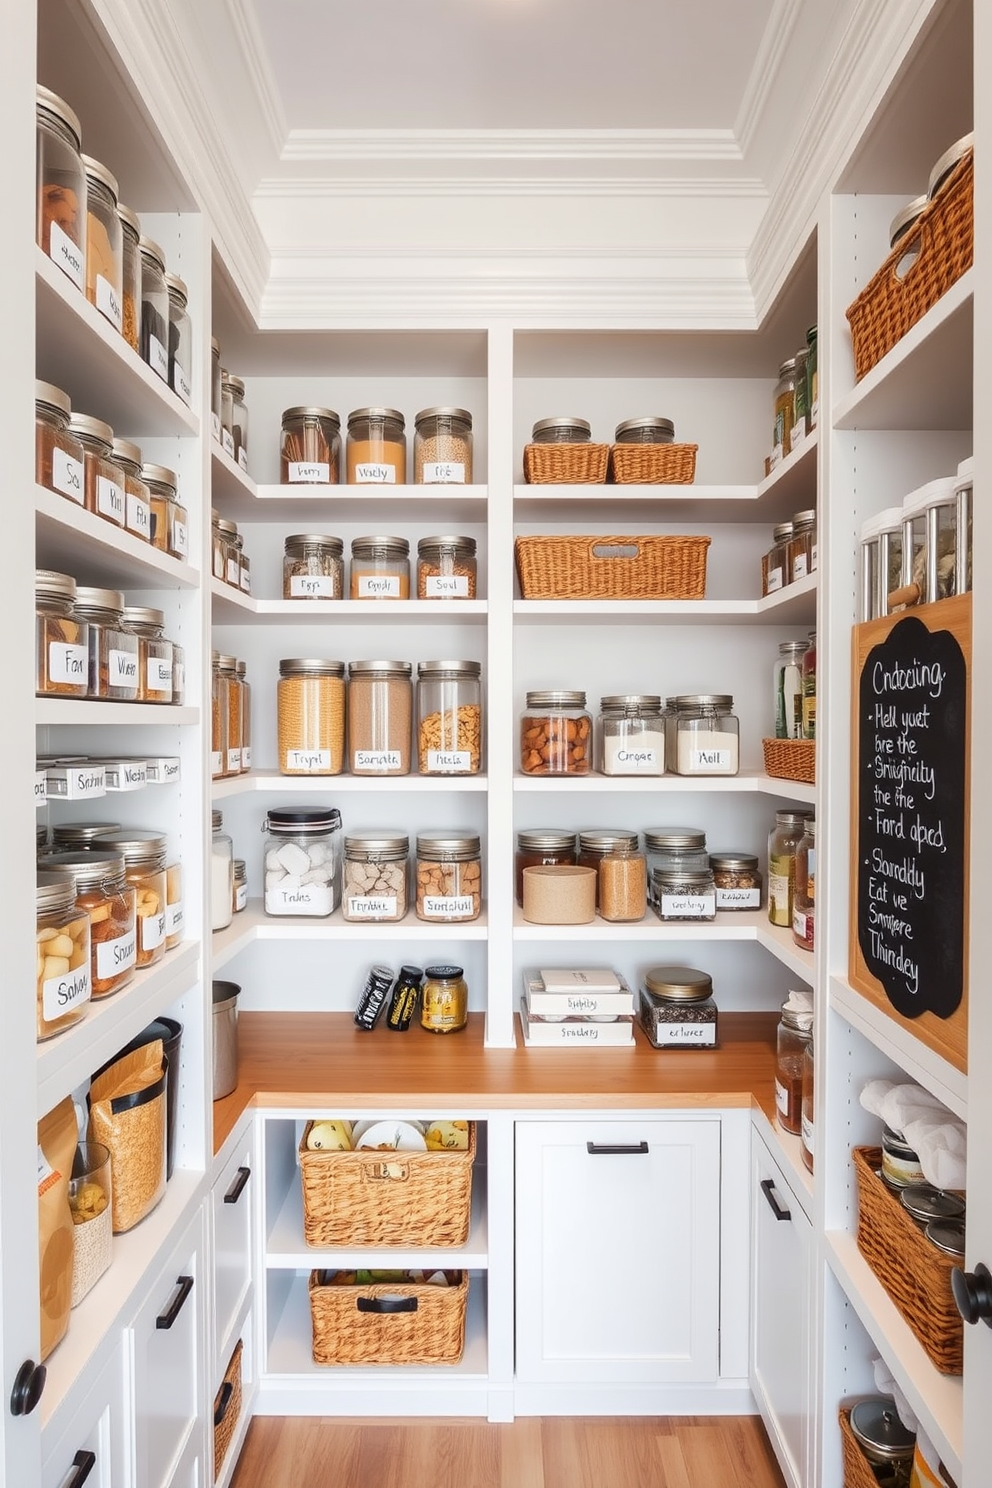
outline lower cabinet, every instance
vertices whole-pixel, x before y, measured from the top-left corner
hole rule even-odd
[[[516,1376],[521,1382],[660,1383],[716,1381],[719,1371],[721,1121],[716,1117],[687,1120],[656,1118],[625,1121],[520,1121],[516,1128]]]
[[[129,1428],[124,1372],[124,1350],[119,1337],[111,1357],[97,1374],[60,1438],[46,1457],[41,1476],[41,1488],[93,1488],[124,1488],[128,1484],[127,1455]]]
[[[252,1177],[253,1155],[253,1126],[249,1124],[212,1186],[211,1209],[214,1290],[213,1301],[214,1334],[213,1343],[214,1370],[224,1371],[235,1339],[233,1334],[251,1287],[253,1202],[257,1183]]]

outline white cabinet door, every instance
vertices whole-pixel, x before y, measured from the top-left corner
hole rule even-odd
[[[98,1373],[71,1420],[46,1456],[41,1477],[41,1488],[112,1488],[125,1488],[128,1483],[127,1458],[130,1413],[125,1384],[123,1343],[120,1338],[109,1360]]]
[[[523,1382],[661,1382],[714,1380],[718,1377],[720,1120],[667,1120],[654,1118],[641,1121],[519,1122],[516,1129],[516,1374]]]
[[[253,1202],[257,1185],[252,1175],[253,1153],[252,1127],[250,1123],[247,1131],[214,1184],[212,1194],[214,1299],[214,1367],[219,1371],[230,1354],[231,1333],[251,1282],[252,1228]]]
[[[752,1272],[751,1387],[789,1487],[804,1488],[808,1481],[809,1373],[809,1337],[811,1225],[760,1136],[752,1134]]]

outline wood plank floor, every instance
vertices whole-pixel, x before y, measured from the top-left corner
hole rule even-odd
[[[494,1424],[473,1419],[389,1420],[256,1417],[251,1424],[231,1488],[426,1488],[784,1488],[783,1480],[758,1416],[741,1417],[627,1418],[519,1418],[511,1424]]]

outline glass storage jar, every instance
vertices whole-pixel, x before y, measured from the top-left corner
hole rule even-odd
[[[221,570],[216,575],[220,580],[234,587],[240,587],[240,557],[239,552],[240,536],[235,522],[220,518],[215,523],[218,542],[218,563]]]
[[[807,398],[809,413],[809,426],[811,430],[818,425],[818,355],[817,326],[808,328],[806,335],[807,355],[805,368],[807,387]]]
[[[239,554],[239,586],[242,593],[251,595],[251,577],[250,558],[244,550],[242,538],[242,545]]]
[[[239,913],[247,908],[248,898],[248,887],[246,862],[242,859],[234,859],[233,868],[233,913]]]
[[[136,891],[125,881],[123,856],[103,849],[83,851],[77,849],[49,854],[44,858],[44,873],[60,877],[73,884],[76,908],[86,913],[90,923],[91,960],[90,964],[91,996],[93,1000],[112,995],[132,981],[136,963]]]
[[[454,407],[435,407],[422,410],[415,415],[414,460],[414,478],[416,484],[471,484],[473,479],[473,449],[472,416],[467,410]]]
[[[37,194],[36,243],[81,291],[84,287],[85,271],[87,192],[86,178],[80,151],[81,129],[78,117],[64,100],[47,88],[36,85],[36,132]]]
[[[781,590],[788,581],[788,557],[789,547],[793,534],[793,522],[783,522],[774,526],[773,531],[772,546],[762,558],[762,598]]]
[[[787,810],[776,811],[775,824],[768,837],[768,913],[771,924],[788,929],[792,927],[796,851],[803,836],[810,813]]]
[[[411,762],[413,686],[411,663],[399,660],[365,660],[351,662],[349,667],[348,705],[346,722],[348,746],[347,757],[351,773],[358,775],[404,775],[410,772]]]
[[[675,436],[674,422],[668,418],[651,416],[628,419],[617,425],[615,431],[615,442],[622,444],[666,444],[674,442]]]
[[[212,437],[219,442],[221,437],[222,376],[220,344],[218,338],[211,336],[211,417]]]
[[[926,1182],[918,1154],[905,1140],[903,1135],[883,1124],[881,1143],[881,1176],[890,1188],[901,1188]]]
[[[177,495],[178,480],[175,471],[161,465],[146,463],[141,467],[141,477],[148,486],[151,503],[151,541],[155,547],[182,561],[188,560],[188,516],[186,508],[179,502]]]
[[[462,967],[448,964],[426,966],[424,984],[421,995],[421,1027],[432,1033],[445,1034],[463,1029],[467,1025],[468,1011],[468,991]]]
[[[122,828],[120,823],[83,821],[85,822],[60,822],[53,825],[51,848],[52,852],[73,851],[86,851],[105,848],[106,844],[102,839],[120,832]]]
[[[928,511],[931,502],[953,497],[954,478],[947,478],[930,482],[907,495],[902,504],[903,541],[900,603],[914,604],[930,601],[929,580],[932,567],[935,580],[937,563],[936,554],[931,564],[928,542],[930,527]]]
[[[120,527],[124,525],[125,509],[124,475],[112,452],[114,434],[111,426],[101,420],[84,414],[71,413],[69,423],[70,431],[82,446],[84,463],[84,506],[90,511]]]
[[[408,905],[408,874],[409,840],[408,835],[383,832],[345,834],[342,903],[342,916],[348,922],[395,922],[404,918]]]
[[[171,704],[173,696],[173,643],[164,636],[165,615],[161,610],[142,606],[125,606],[122,613],[122,628],[138,638],[138,684],[137,699],[141,702]]]
[[[626,923],[640,921],[646,913],[647,901],[647,880],[646,857],[640,852],[635,833],[634,843],[619,843],[599,860],[597,873],[598,909],[603,919],[611,923]]]
[[[793,532],[787,547],[787,583],[793,583],[815,572],[817,568],[817,551],[816,510],[805,510],[795,514],[793,518]]]
[[[662,712],[662,701],[660,695],[609,695],[601,698],[599,725],[599,770],[605,775],[634,775],[659,776],[665,774],[665,733]]]
[[[87,623],[75,617],[76,582],[71,576],[45,570],[37,570],[35,585],[37,627],[36,636],[36,690],[38,694],[81,698],[87,696],[89,663]]]
[[[353,599],[410,599],[410,586],[409,542],[405,538],[394,536],[365,536],[352,539],[349,595]]]
[[[220,673],[220,653],[212,650],[211,657],[212,725],[211,744],[211,779],[226,778],[228,713],[227,702],[227,678]]]
[[[346,455],[348,484],[404,484],[406,480],[406,440],[404,415],[395,409],[370,407],[353,410],[348,417]]]
[[[184,281],[177,275],[166,273],[165,277],[168,299],[168,348],[169,384],[186,406],[190,406],[192,401],[192,364],[193,360],[192,327],[188,309],[188,290]]]
[[[115,437],[112,446],[112,455],[123,473],[125,497],[124,528],[142,541],[151,542],[151,509],[149,488],[141,476],[142,457],[140,448],[130,441]]]
[[[117,213],[121,225],[122,257],[122,319],[121,330],[126,342],[135,352],[140,354],[141,261],[139,246],[141,231],[139,217],[129,208],[118,202]]]
[[[36,429],[35,454],[35,482],[82,505],[84,501],[84,452],[80,441],[70,430],[71,404],[67,395],[54,385],[36,379],[35,387]]]
[[[789,444],[790,452],[798,447],[810,429],[808,410],[808,388],[806,372],[807,348],[805,344],[795,353],[795,383],[793,399],[793,421]]]
[[[803,695],[802,699],[803,739],[815,740],[816,734],[816,633],[810,631],[806,650],[803,654],[802,663]]]
[[[243,380],[225,371],[222,375],[222,392],[225,402],[225,410],[229,399],[231,455],[243,471],[247,472],[248,464],[248,418],[245,400],[245,384]]]
[[[660,829],[646,829],[643,834],[648,871],[648,886],[649,902],[654,903],[654,879],[657,872],[703,871],[709,869],[709,857],[706,846],[705,831],[680,827],[667,827]]]
[[[814,1172],[814,1097],[815,1093],[814,1074],[814,1045],[811,1037],[803,1052],[801,1101],[800,1146],[802,1160],[810,1172]]]
[[[168,336],[169,332],[169,299],[165,276],[166,258],[163,249],[151,239],[143,235],[139,239],[139,252],[141,263],[141,308],[140,351],[143,359],[157,376],[168,384],[169,378]]]
[[[122,231],[117,209],[119,192],[117,180],[103,164],[84,154],[82,160],[86,177],[86,199],[87,205],[85,290],[88,301],[121,333],[123,324],[123,280]]]
[[[247,679],[246,672],[246,663],[240,659],[237,663],[237,675],[240,683],[242,714],[241,733],[242,742],[241,747],[241,774],[250,772],[252,762],[251,749],[251,686]]]
[[[335,808],[269,810],[265,825],[266,837],[264,855],[264,906],[266,914],[272,916],[297,916],[326,918],[337,908],[341,898],[340,812]]]
[[[39,869],[36,886],[36,933],[37,951],[36,1018],[37,1040],[41,1042],[65,1031],[84,1017],[91,995],[91,971],[90,926],[88,914],[75,906],[75,881]]]
[[[795,359],[790,357],[780,365],[778,382],[774,395],[774,416],[772,461],[776,462],[789,453],[794,407],[796,374]]]
[[[526,706],[520,722],[520,766],[523,773],[529,775],[586,775],[590,772],[593,740],[592,719],[586,708],[586,692],[577,690],[540,690],[526,692]]]
[[[879,581],[877,607],[873,619],[890,613],[889,595],[894,593],[901,587],[904,537],[901,506],[884,509],[878,518],[878,567]]]
[[[229,778],[241,774],[242,721],[243,715],[241,685],[237,672],[238,662],[236,657],[220,653],[218,659],[218,671],[222,689],[221,696],[227,713],[226,748],[224,775]]]
[[[221,519],[216,508],[211,508],[211,569],[213,576],[219,580],[224,582],[226,559],[226,546],[224,536],[221,529]]]
[[[801,1129],[803,1066],[804,1052],[812,1037],[813,1013],[792,1008],[787,1003],[782,1005],[776,1038],[776,1066],[775,1085],[776,1107],[778,1124],[787,1132],[799,1136]]]
[[[969,457],[959,463],[956,474],[955,489],[958,504],[957,513],[956,593],[970,592],[972,588],[972,553],[974,457]]]
[[[137,636],[123,629],[124,595],[119,591],[76,585],[75,615],[88,624],[88,693],[89,697],[128,701],[134,701],[138,695],[139,669],[139,642]]]
[[[98,847],[123,856],[125,879],[136,890],[136,921],[137,931],[136,964],[139,969],[157,963],[165,955],[167,892],[167,842],[165,836],[154,830],[124,827],[119,829],[102,832],[93,840]]]
[[[676,724],[676,770],[679,775],[737,775],[739,767],[739,725],[733,710],[733,698],[729,695],[681,695],[674,700],[677,711]]]
[[[740,852],[720,852],[709,854],[709,865],[713,875],[716,910],[743,911],[761,908],[762,880],[757,855]]]
[[[814,951],[815,929],[815,884],[816,870],[815,819],[807,818],[805,831],[796,848],[793,895],[792,933],[795,943],[807,951]]]
[[[802,738],[802,658],[808,648],[808,641],[792,641],[779,644],[778,655],[773,672],[773,700],[776,738]]]
[[[428,536],[418,541],[417,594],[418,599],[475,599],[477,591],[477,545],[474,538],[466,536]]]
[[[220,410],[221,432],[220,436],[223,450],[231,459],[235,459],[235,450],[233,432],[233,395],[229,382],[229,374],[226,368],[221,368],[221,393]]]
[[[173,679],[172,702],[174,706],[182,706],[185,702],[185,654],[184,649],[179,643],[172,641],[173,661],[172,675]]]
[[[879,513],[864,521],[861,527],[859,545],[859,603],[858,620],[863,623],[888,613],[888,588],[881,559],[881,535],[884,513]],[[894,587],[898,589],[901,583],[901,563],[900,574]],[[883,598],[883,584],[885,589]]]
[[[696,870],[664,868],[654,870],[652,885],[652,904],[661,921],[713,921],[716,914],[716,898],[714,878],[711,868]]]
[[[591,424],[586,420],[572,416],[554,416],[537,421],[532,428],[532,442],[539,444],[570,443],[591,443]]]
[[[314,406],[296,406],[285,410],[282,414],[280,448],[280,483],[285,484],[337,484],[340,480],[341,435],[339,415],[332,409]]]
[[[225,582],[234,589],[240,589],[241,560],[243,545],[243,538],[236,528],[236,524],[232,523],[233,532],[226,532]]]
[[[576,836],[574,832],[564,832],[557,829],[532,829],[518,832],[514,862],[515,878],[515,895],[518,906],[523,905],[523,869],[533,866],[576,866]]]
[[[646,971],[640,998],[640,1023],[653,1047],[715,1047],[717,1043],[718,1017],[711,977],[702,970],[679,966],[658,966]]]
[[[179,945],[184,937],[184,904],[182,864],[178,859],[166,863],[166,896],[165,949],[170,950]]]
[[[467,660],[429,660],[418,663],[417,700],[418,735],[417,740],[419,773],[424,775],[477,774],[481,767],[481,663]]]
[[[232,921],[234,910],[234,870],[233,841],[229,834],[223,831],[223,816],[220,810],[212,809],[210,897],[211,927],[212,931],[226,928]]]
[[[338,775],[344,770],[345,713],[346,709],[345,665],[341,660],[289,658],[280,661],[277,702],[278,769],[282,775]]]
[[[467,922],[477,919],[481,910],[481,849],[478,834],[423,834],[416,838],[416,911],[418,919],[437,922]]]
[[[343,543],[341,537],[319,534],[293,534],[285,538],[283,566],[283,599],[322,600],[343,598],[344,582]]]
[[[577,866],[594,869],[597,875],[595,890],[595,909],[601,912],[603,882],[601,872],[602,863],[608,857],[614,855],[633,855],[639,852],[639,836],[635,831],[611,830],[597,831],[591,830],[578,833]]]
[[[927,501],[926,575],[925,592],[926,602],[931,603],[966,592],[969,586],[967,576],[970,488],[956,479],[950,479]]]

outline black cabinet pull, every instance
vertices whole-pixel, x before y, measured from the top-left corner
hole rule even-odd
[[[230,1381],[225,1381],[219,1393],[218,1401],[214,1411],[214,1427],[219,1427],[225,1417],[234,1393],[234,1384]]]
[[[645,1155],[649,1153],[649,1146],[647,1140],[643,1140],[638,1143],[622,1144],[597,1143],[590,1141],[586,1142],[587,1153],[591,1155]]]
[[[774,1179],[761,1179],[760,1186],[777,1221],[791,1221],[791,1211],[780,1204],[775,1194]]]
[[[166,1310],[156,1317],[156,1329],[167,1330],[173,1326],[193,1288],[194,1280],[193,1276],[179,1276],[177,1280],[177,1286],[175,1294]]]
[[[225,1193],[223,1201],[226,1204],[236,1204],[245,1188],[251,1175],[251,1169],[243,1166],[238,1169],[237,1175],[230,1189]]]
[[[47,1376],[47,1367],[43,1364],[36,1364],[30,1358],[22,1364],[16,1375],[10,1398],[10,1412],[15,1417],[31,1414],[41,1399]]]
[[[356,1300],[356,1304],[358,1312],[385,1314],[416,1312],[418,1308],[418,1299],[414,1296],[405,1297],[397,1296],[387,1296],[368,1298],[359,1296]]]
[[[954,1268],[951,1273],[951,1283],[954,1300],[964,1322],[972,1326],[980,1320],[992,1328],[992,1274],[983,1263],[977,1263],[974,1273],[969,1273],[960,1268]]]
[[[81,1449],[75,1455],[70,1469],[60,1488],[81,1488],[90,1474],[97,1461],[96,1455],[92,1451]]]

